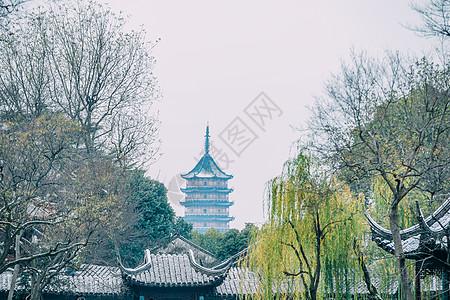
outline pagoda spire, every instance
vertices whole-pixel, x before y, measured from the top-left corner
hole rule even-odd
[[[209,123],[207,123],[205,139],[205,154],[209,154],[210,143],[209,140],[210,135],[209,134]]]

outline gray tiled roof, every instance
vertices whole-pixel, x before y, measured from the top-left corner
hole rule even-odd
[[[126,280],[133,284],[142,285],[152,287],[184,287],[215,286],[221,283],[223,279],[223,276],[212,276],[200,273],[191,266],[188,256],[185,254],[176,254],[172,255],[168,254],[150,254],[150,263],[151,267],[144,271],[137,274],[124,274]]]
[[[58,276],[62,284],[58,285],[53,284],[48,287],[47,292],[52,293],[66,293],[68,292],[76,294],[119,294],[122,292],[123,286],[120,269],[115,267],[92,265],[83,264],[74,277],[63,275]]]
[[[229,270],[227,275],[221,284],[215,288],[215,293],[220,296],[231,295],[248,295],[255,294],[258,289],[258,279],[256,274],[248,269],[234,267]]]
[[[119,268],[106,266],[90,265],[83,264],[76,273],[76,276],[68,276],[64,274],[58,275],[45,290],[46,293],[53,294],[85,294],[110,295],[121,294],[124,290],[123,282]],[[8,291],[10,287],[12,275],[12,271],[8,270],[0,275],[0,291]],[[16,290],[22,290],[25,288],[19,285]]]
[[[419,234],[420,235],[410,237],[410,238],[401,241],[402,243],[402,248],[404,252],[409,254],[414,253],[420,251],[419,246],[420,248],[420,239],[421,235]],[[377,243],[376,244],[386,251],[392,254],[396,253],[395,252],[395,249],[394,244],[392,240],[384,239],[379,238],[381,237],[374,236],[373,240]]]
[[[189,250],[193,251],[196,258],[203,266],[208,267],[215,266],[218,262],[214,255],[210,252],[206,250],[180,235],[177,235],[172,238],[172,240],[165,245],[152,249],[151,252],[157,254],[157,253],[164,254],[189,254]]]

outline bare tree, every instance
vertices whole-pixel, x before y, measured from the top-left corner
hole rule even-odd
[[[12,14],[17,11],[20,6],[26,2],[30,1],[28,0],[0,0],[0,29],[7,24],[9,20],[8,17]]]
[[[414,30],[421,33],[426,36],[439,36],[443,37],[448,38],[450,37],[450,0],[429,0],[429,2],[423,6],[415,4],[412,5],[412,7],[415,11],[419,13],[423,21],[423,26],[415,27]]]
[[[155,75],[153,73],[154,59],[150,54],[154,45],[145,41],[144,30],[125,32],[125,20],[95,2],[78,1],[74,4],[51,4],[49,9],[31,13],[24,21],[19,20],[11,25],[13,34],[4,34],[0,55],[0,95],[3,99],[0,108],[34,111],[46,109],[60,112],[78,124],[82,128],[76,147],[94,155],[98,151],[111,155],[126,165],[151,162],[158,149],[157,129],[159,124],[155,116],[150,114],[151,105],[158,95]]]
[[[62,111],[81,126],[82,130],[80,145],[89,153],[99,150],[117,152],[116,157],[131,157],[132,152],[154,154],[150,151],[154,146],[157,121],[147,114],[152,103],[157,96],[156,79],[153,73],[154,58],[149,54],[154,45],[147,43],[144,38],[144,31],[124,33],[125,21],[105,8],[92,2],[86,3],[80,2],[74,6],[53,7],[51,12],[41,14],[34,19],[38,21],[33,29],[37,30],[42,38],[41,43],[47,43],[46,51],[49,75],[52,83],[50,104],[56,109]],[[45,27],[40,26],[40,17],[45,23]]]
[[[397,54],[389,54],[383,62],[368,58],[363,54],[359,55],[353,54],[351,64],[342,64],[340,73],[334,76],[325,85],[326,97],[318,98],[313,111],[314,115],[309,124],[312,134],[312,147],[326,160],[336,168],[342,170],[349,181],[358,183],[353,185],[355,189],[365,193],[370,199],[374,193],[370,190],[371,180],[381,178],[389,192],[389,224],[392,231],[402,286],[406,299],[411,299],[412,295],[400,236],[399,205],[401,201],[418,193],[427,194],[431,198],[436,195],[448,193],[448,184],[450,161],[449,144],[450,126],[449,101],[450,85],[448,66],[440,67],[424,59],[411,66]]]
[[[23,17],[11,19],[8,32],[1,31],[0,48],[0,240],[0,272],[20,264],[22,274],[28,274],[33,283],[31,290],[32,299],[37,299],[42,289],[91,241],[99,243],[101,237],[117,239],[131,217],[122,214],[131,210],[126,204],[127,191],[121,190],[121,177],[129,167],[137,162],[149,162],[157,150],[157,120],[149,112],[152,103],[157,96],[156,81],[152,71],[154,60],[150,53],[152,45],[145,42],[143,31],[124,33],[125,20],[93,2],[79,1],[73,5],[52,6],[47,10],[42,8]],[[14,247],[18,236],[21,247]]]

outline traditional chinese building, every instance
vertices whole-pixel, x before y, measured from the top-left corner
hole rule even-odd
[[[229,222],[235,218],[229,215],[229,207],[235,203],[229,200],[229,194],[234,190],[228,187],[228,181],[234,177],[227,174],[220,169],[209,153],[210,148],[209,135],[209,127],[207,125],[205,139],[205,153],[194,168],[190,172],[181,175],[186,181],[186,188],[181,189],[186,195],[185,200],[179,203],[185,207],[185,220],[193,224],[193,229],[199,232],[204,233],[211,228],[215,228],[222,232],[228,231],[229,227]]]
[[[221,299],[228,300],[250,297],[257,292],[257,278],[256,274],[247,269],[238,266],[239,259],[246,254],[246,249],[219,263],[212,254],[182,237],[177,235],[167,246],[145,251],[143,264],[135,268],[126,268],[120,263],[118,267],[83,264],[75,269],[62,271],[54,277],[42,292],[43,300],[73,300],[77,299],[94,300],[185,300],[217,300]],[[10,288],[13,276],[13,269],[9,269],[0,274],[0,299],[6,299]],[[19,278],[18,283],[15,287],[15,299],[24,299],[30,292],[29,283]],[[200,261],[207,262],[211,266],[204,266]]]
[[[450,260],[449,243],[448,238],[450,230],[450,198],[448,198],[432,215],[425,219],[417,201],[416,200],[418,224],[400,231],[401,242],[405,258],[414,260],[416,261],[415,270],[416,274],[415,278],[415,300],[421,300],[421,279],[430,274],[434,275],[439,274],[442,276],[442,299],[449,300],[449,277],[450,269],[449,264]],[[395,254],[395,249],[392,232],[382,227],[378,224],[366,213],[372,233],[372,238],[379,247],[392,254]]]

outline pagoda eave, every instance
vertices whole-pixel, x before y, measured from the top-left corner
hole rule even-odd
[[[204,175],[192,174],[188,173],[186,174],[180,174],[181,177],[187,180],[194,179],[214,179],[225,180],[229,180],[233,178],[235,176],[231,175],[228,175],[228,174],[224,176],[225,175],[220,176],[214,175],[207,174],[209,175]]]
[[[185,188],[180,188],[181,191],[187,194],[192,193],[203,193],[208,192],[226,193],[230,193],[234,191],[235,190],[231,188],[227,188],[209,187],[189,187]]]
[[[224,215],[188,215],[183,217],[185,221],[189,222],[193,222],[197,221],[201,222],[208,221],[220,221],[227,222],[231,221],[235,219],[235,217],[228,216]]]
[[[211,200],[188,200],[184,201],[180,201],[180,204],[186,207],[201,205],[215,205],[223,207],[228,207],[234,205],[234,201],[229,201]]]

